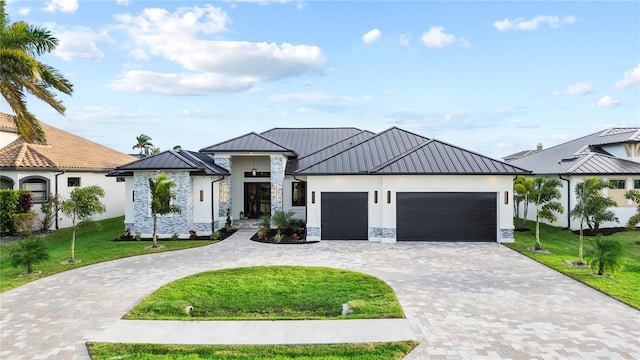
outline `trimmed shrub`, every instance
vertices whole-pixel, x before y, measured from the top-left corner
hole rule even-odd
[[[12,218],[13,220],[13,225],[15,230],[19,235],[23,237],[30,237],[35,229],[36,222],[38,218],[34,212],[28,212],[26,213],[14,214]]]
[[[0,190],[0,234],[5,235],[11,235],[15,234],[15,229],[13,223],[13,216],[18,213],[18,203],[20,198],[20,194],[25,191],[21,190],[10,190]]]

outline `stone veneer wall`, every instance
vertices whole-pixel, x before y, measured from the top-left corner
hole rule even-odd
[[[270,180],[271,186],[271,215],[278,211],[283,211],[283,190],[285,174],[285,167],[286,163],[284,157],[280,155],[270,155],[270,168],[271,176]],[[278,190],[276,194],[276,184]]]
[[[231,198],[232,184],[232,176],[228,176],[219,182],[219,190],[218,199],[219,203],[218,214],[219,219],[225,219],[226,222],[227,211],[231,211],[232,197]],[[214,162],[219,166],[224,168],[231,173],[232,160],[230,156],[214,156]],[[217,220],[213,228],[218,229],[219,225]],[[224,192],[223,187],[226,187],[226,197]],[[221,222],[223,220],[218,220]]]
[[[503,243],[507,243],[514,242],[514,230],[512,229],[507,229],[504,228],[500,229],[500,237],[499,242]]]
[[[167,178],[177,184],[173,190],[176,195],[173,204],[180,207],[182,209],[181,213],[170,214],[157,217],[157,233],[159,237],[169,237],[176,232],[182,238],[188,237],[192,226],[193,212],[191,179],[188,172],[170,171],[166,171]],[[150,237],[153,233],[153,219],[150,213],[150,203],[149,178],[155,177],[159,172],[154,171],[145,171],[141,172],[134,172],[133,180],[134,190],[134,214],[135,224],[125,224],[129,229],[132,235],[139,233],[144,237]]]

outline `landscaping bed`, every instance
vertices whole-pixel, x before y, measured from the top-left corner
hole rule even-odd
[[[187,239],[175,237],[167,238],[162,238],[158,237],[156,241],[173,241],[196,240],[213,240],[211,235],[198,235],[194,233]],[[133,235],[128,234],[124,235],[124,234],[113,239],[112,241],[116,242],[123,241],[153,241],[153,239],[149,237],[140,237]],[[228,231],[224,229],[219,230],[220,237],[214,240],[220,241],[225,239],[229,237],[235,233],[238,229],[232,229]]]
[[[282,237],[280,241],[277,241],[276,237],[277,233],[277,229],[273,229],[268,231],[260,230],[253,235],[250,239],[254,241],[263,243],[282,244],[307,244],[316,243],[320,241],[307,241],[304,228],[299,230],[287,229],[281,232]]]

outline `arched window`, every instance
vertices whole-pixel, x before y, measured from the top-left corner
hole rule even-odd
[[[31,176],[20,180],[20,188],[28,191],[31,193],[33,202],[36,203],[41,203],[49,199],[49,179],[39,176]]]
[[[13,189],[14,182],[11,178],[4,176],[0,176],[0,190],[9,189],[9,190]]]

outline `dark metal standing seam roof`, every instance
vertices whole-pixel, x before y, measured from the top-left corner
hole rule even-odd
[[[441,175],[450,174],[498,174],[502,175],[529,174],[529,171],[487,157],[437,140],[432,140],[422,144],[371,170],[370,173],[385,174],[437,174]]]
[[[206,153],[225,152],[277,152],[296,153],[295,151],[287,147],[285,147],[274,141],[254,132],[246,134],[199,150]]]
[[[304,168],[314,164],[338,153],[374,136],[374,133],[365,130],[355,135],[333,144],[303,157],[297,159],[297,168]]]
[[[362,174],[406,151],[428,140],[427,138],[393,127],[340,152],[323,160],[305,168],[298,170],[296,174]]]
[[[299,158],[304,157],[319,150],[358,134],[363,131],[356,128],[275,128],[261,133],[260,135],[282,146],[295,151]]]
[[[229,175],[228,171],[215,164],[212,158],[205,154],[183,150],[176,151],[168,150],[158,154],[149,156],[115,168],[113,172],[108,175],[115,176],[121,175],[125,172],[129,172],[135,170],[182,170],[200,173],[203,175]]]

